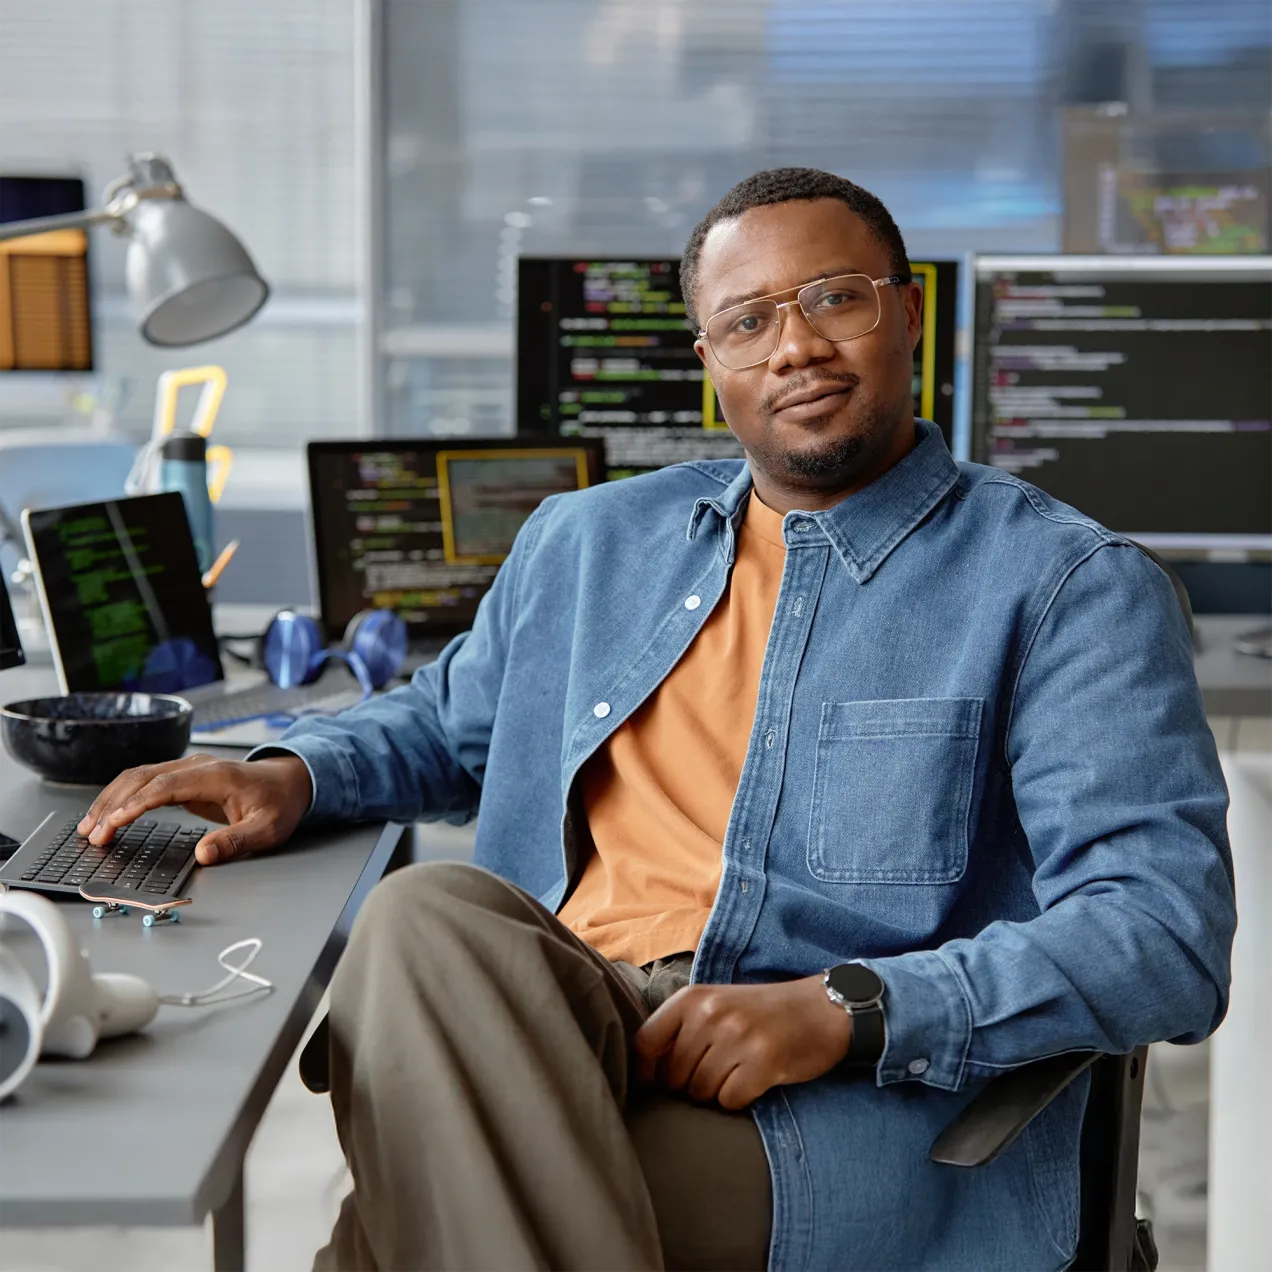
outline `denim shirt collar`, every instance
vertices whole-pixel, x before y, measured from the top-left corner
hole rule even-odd
[[[856,582],[865,584],[904,538],[932,511],[958,481],[958,469],[938,428],[929,421],[916,419],[917,444],[904,458],[868,486],[826,510],[802,514],[818,526]],[[711,509],[735,531],[745,513],[746,501],[753,484],[748,463],[732,476],[721,464],[701,463],[693,465],[728,483],[719,496],[696,499],[688,522],[686,538],[694,539],[704,516]],[[732,534],[724,551],[730,564],[733,556]]]

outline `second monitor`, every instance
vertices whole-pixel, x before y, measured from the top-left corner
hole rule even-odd
[[[311,442],[308,447],[311,509],[321,621],[329,640],[339,640],[352,617],[365,608],[391,608],[405,620],[413,643],[442,641],[470,628],[480,600],[489,589],[520,528],[547,496],[595,485],[603,480],[602,446],[597,440],[543,442],[455,437]]]
[[[517,426],[519,434],[598,436],[606,442],[608,476],[621,477],[686,460],[741,456],[742,450],[721,416],[714,391],[693,348],[694,336],[686,322],[677,258],[598,258],[522,257],[519,263],[517,338]],[[915,413],[936,423],[952,447],[958,268],[957,261],[911,262],[912,275],[924,290],[924,328],[914,356]]]
[[[981,257],[977,263],[972,458],[1020,476],[1114,530],[1177,556],[1272,552],[1272,371],[1272,258],[1266,257]]]

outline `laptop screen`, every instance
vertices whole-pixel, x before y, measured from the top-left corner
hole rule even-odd
[[[25,513],[24,520],[63,688],[65,692],[112,690],[175,692],[224,678],[182,495],[171,492]]]
[[[603,479],[603,446],[599,440],[571,439],[568,443],[526,442],[513,438],[485,439],[453,438],[406,441],[313,442],[308,447],[312,515],[321,613],[327,639],[338,640],[355,614],[366,608],[393,608],[407,623],[412,638],[448,637],[468,629],[520,527],[547,495],[584,488]]]

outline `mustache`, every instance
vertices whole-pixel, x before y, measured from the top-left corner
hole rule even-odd
[[[854,389],[860,382],[860,377],[852,373],[825,371],[807,375],[786,384],[763,399],[760,404],[761,410],[770,415],[779,409],[790,399],[811,389],[828,386],[832,383]]]

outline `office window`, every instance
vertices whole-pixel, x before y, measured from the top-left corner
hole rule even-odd
[[[1190,144],[1189,120],[1218,107],[1266,121],[1272,98],[1272,8],[1263,0],[691,0],[382,0],[384,232],[383,280],[376,297],[382,336],[383,421],[393,433],[510,431],[514,424],[512,321],[517,255],[677,255],[692,225],[730,184],[758,168],[789,164],[823,166],[851,177],[886,200],[920,259],[975,250],[1056,251],[1061,239],[1062,119],[1065,108],[1120,100],[1137,112],[1172,110],[1174,124],[1153,143],[1176,152],[1171,164],[1242,167],[1266,161],[1266,146],[1243,124]]]
[[[101,228],[90,232],[96,378],[0,375],[0,417],[6,425],[44,424],[67,417],[65,402],[72,384],[97,390],[119,405],[120,427],[139,434],[149,430],[156,377],[165,369],[214,361],[226,366],[230,384],[216,428],[217,440],[243,446],[291,447],[307,436],[348,435],[355,427],[355,353],[356,323],[353,148],[354,18],[350,0],[6,0],[0,7],[0,172],[82,175],[90,206],[99,206],[104,184],[122,173],[127,152],[156,149],[169,156],[189,196],[238,232],[274,291],[269,304],[247,327],[223,339],[184,350],[156,350],[142,341],[125,306],[122,244]]]

